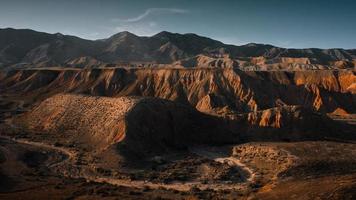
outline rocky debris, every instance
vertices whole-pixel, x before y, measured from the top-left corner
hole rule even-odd
[[[177,181],[182,182],[199,182],[203,184],[216,183],[238,183],[244,180],[242,175],[237,167],[230,166],[225,163],[221,163],[214,161],[210,159],[187,155],[180,159],[175,160],[164,163],[156,163],[152,166],[152,170],[149,170],[142,173],[137,173],[134,178],[140,180],[148,180],[152,182],[160,182],[169,183]]]
[[[256,178],[264,183],[277,180],[280,174],[284,172],[288,169],[295,165],[298,159],[297,157],[282,149],[276,147],[272,145],[264,144],[260,144],[249,143],[233,147],[233,155],[239,159],[250,167],[255,168],[258,177]]]

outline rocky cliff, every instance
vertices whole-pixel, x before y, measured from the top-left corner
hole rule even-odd
[[[310,108],[321,113],[330,113],[339,108],[344,110],[348,113],[356,113],[355,85],[356,81],[355,72],[349,70],[299,71],[292,72],[282,71],[260,72],[250,71],[242,71],[235,69],[214,69],[210,68],[192,69],[187,69],[119,68],[104,68],[102,69],[52,69],[18,70],[3,72],[0,77],[0,83],[1,93],[15,95],[25,95],[24,101],[29,102],[38,99],[42,99],[57,93],[67,92],[106,96],[134,96],[157,97],[191,105],[201,111],[212,114],[225,115],[262,110],[274,107],[290,105],[298,105]]]

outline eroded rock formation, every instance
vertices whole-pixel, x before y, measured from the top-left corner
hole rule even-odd
[[[289,72],[275,71],[271,72],[253,71],[242,71],[235,69],[214,69],[210,68],[194,69],[158,69],[144,68],[140,69],[120,68],[103,68],[101,69],[52,69],[14,70],[2,73],[0,80],[1,92],[15,95],[26,95],[34,98],[26,98],[25,101],[44,98],[56,93],[67,92],[106,96],[135,96],[158,97],[192,105],[202,112],[219,115],[248,112],[262,110],[278,106],[291,105],[300,105],[324,113],[329,113],[340,107],[349,113],[356,113],[355,86],[356,79],[355,72],[350,70],[336,71],[329,70],[321,71],[301,71]]]

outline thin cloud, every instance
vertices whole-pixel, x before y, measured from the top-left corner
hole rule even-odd
[[[142,21],[144,19],[152,15],[172,14],[183,14],[188,12],[188,10],[181,9],[177,8],[150,8],[146,10],[141,14],[135,17],[131,18],[124,19],[116,18],[111,21],[118,22],[123,22],[130,23]]]
[[[152,35],[158,32],[160,28],[159,25],[154,22],[151,22],[147,23],[128,23],[116,26],[113,31],[115,33],[124,31],[128,31],[133,33],[137,35],[143,36],[147,36]]]

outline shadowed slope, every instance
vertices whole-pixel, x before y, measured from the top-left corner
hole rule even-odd
[[[114,98],[102,97],[94,97],[78,95],[60,94],[47,99],[30,111],[14,119],[14,124],[24,129],[33,133],[43,133],[66,138],[69,140],[91,144],[92,148],[97,147],[106,148],[113,144],[119,143],[122,151],[136,152],[139,154],[162,151],[168,148],[185,148],[191,143],[204,143],[213,142],[217,144],[228,141],[237,141],[237,136],[233,137],[232,131],[223,128],[224,122],[216,118],[205,115],[188,106],[161,99],[151,98],[145,99],[125,97]]]

